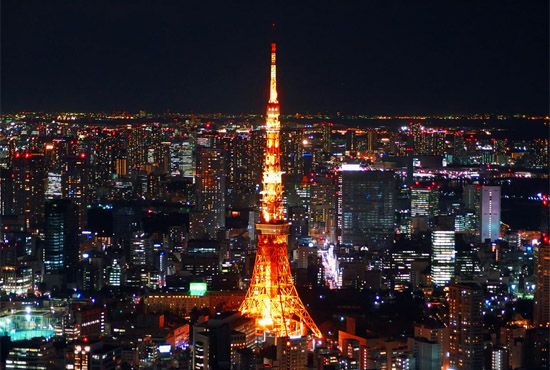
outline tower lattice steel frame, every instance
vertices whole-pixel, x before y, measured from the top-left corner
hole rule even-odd
[[[260,221],[256,226],[258,233],[258,243],[256,259],[250,285],[246,296],[240,308],[241,313],[245,316],[255,319],[257,335],[266,332],[272,333],[278,337],[287,336],[305,336],[309,329],[315,337],[321,338],[322,335],[299,297],[292,278],[287,251],[287,240],[289,225],[284,219],[282,196],[282,175],[280,163],[280,140],[279,103],[277,97],[276,74],[276,43],[271,43],[271,63],[270,96],[267,108],[265,165],[263,175],[262,203]]]

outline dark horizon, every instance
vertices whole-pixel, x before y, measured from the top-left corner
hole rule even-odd
[[[19,1],[2,1],[1,64],[1,111],[73,111],[88,112],[111,111],[190,112],[265,113],[269,72],[269,44],[272,40],[271,24],[275,22],[278,54],[278,81],[282,114],[328,112],[332,113],[378,115],[432,115],[489,113],[547,115],[549,98],[548,45],[548,2],[489,1],[482,4],[415,2],[340,4],[329,2],[311,2],[275,7],[276,3],[227,4],[220,2],[185,4],[177,2],[121,1],[95,1],[91,3]]]

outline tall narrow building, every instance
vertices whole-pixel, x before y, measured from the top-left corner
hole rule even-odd
[[[544,243],[535,248],[535,265],[536,285],[534,301],[534,325],[539,326],[550,328],[550,244]]]
[[[256,258],[250,285],[246,296],[240,308],[242,315],[255,319],[256,334],[261,335],[267,332],[277,337],[304,336],[310,331],[317,337],[323,337],[299,297],[291,274],[287,251],[287,241],[289,230],[289,224],[284,220],[282,177],[280,157],[280,137],[279,104],[277,97],[276,74],[276,46],[274,42],[271,46],[271,64],[270,97],[267,108],[266,131],[266,142],[260,222],[256,227],[258,235],[258,244]]]
[[[448,284],[454,276],[455,266],[455,235],[454,231],[445,231],[437,230],[432,232],[431,270],[432,282],[438,286],[444,286]]]
[[[475,370],[483,368],[483,329],[482,306],[483,293],[482,289],[479,285],[472,283],[451,284],[449,294],[449,317],[450,339],[450,365],[451,369]]]
[[[67,282],[73,281],[74,277],[74,271],[78,258],[78,232],[77,215],[75,207],[71,200],[67,199],[59,199],[47,202],[45,208],[45,233],[43,259],[45,272],[47,274],[63,274]]]
[[[197,150],[196,196],[196,209],[191,215],[190,233],[192,238],[207,238],[214,239],[218,230],[225,227],[225,210],[226,206],[225,197],[226,186],[225,169],[225,160],[221,149],[199,146]]]
[[[489,239],[492,242],[496,241],[500,235],[501,208],[500,201],[500,196],[501,190],[500,186],[484,186],[481,190],[481,213],[480,217],[481,223],[481,241],[484,242]]]

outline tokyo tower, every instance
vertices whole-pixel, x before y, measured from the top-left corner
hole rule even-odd
[[[312,319],[298,295],[291,274],[287,251],[287,237],[289,229],[289,225],[284,219],[282,195],[282,176],[280,162],[280,140],[279,103],[277,97],[276,74],[276,43],[271,43],[271,62],[270,95],[267,107],[266,132],[266,146],[263,179],[263,185],[260,223],[256,225],[258,236],[258,242],[256,259],[250,285],[246,296],[240,308],[240,312],[245,316],[255,319],[257,336],[267,332],[271,333],[278,337],[287,336],[305,336],[310,330],[318,339],[323,336]]]

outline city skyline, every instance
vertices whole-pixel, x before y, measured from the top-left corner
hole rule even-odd
[[[542,2],[518,3],[451,4],[407,3],[338,5],[334,3],[295,4],[279,8],[270,4],[232,5],[214,2],[203,5],[164,4],[123,2],[78,4],[64,2],[48,5],[37,2],[7,2],[2,3],[2,112],[29,111],[92,111],[129,110],[200,112],[260,112],[268,93],[265,87],[269,77],[262,68],[267,61],[265,46],[272,38],[272,23],[276,24],[276,38],[280,46],[280,84],[283,94],[284,114],[327,112],[378,114],[433,114],[504,113],[548,114],[548,4]]]
[[[0,119],[0,369],[231,370],[363,370],[550,369],[550,271],[549,114],[544,107],[548,99],[548,35],[541,34],[549,4],[501,2],[475,4],[414,2],[338,4],[330,2],[233,4],[135,1],[53,2],[2,2],[2,67]]]

